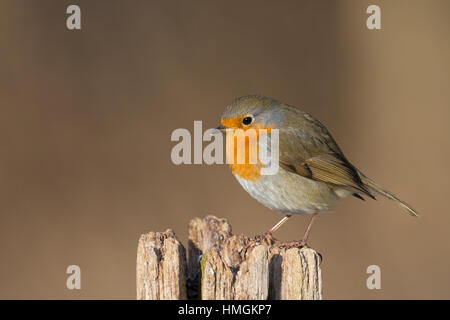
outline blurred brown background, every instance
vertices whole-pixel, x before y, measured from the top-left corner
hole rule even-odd
[[[386,200],[363,202],[353,198],[341,201],[332,214],[322,214],[313,228],[309,243],[323,255],[324,296],[329,299],[450,298],[449,195],[448,165],[450,160],[449,57],[450,1],[76,1],[82,11],[82,31],[69,31],[66,27],[66,8],[72,1],[0,1],[0,94],[1,98],[0,137],[0,298],[135,299],[135,264],[137,241],[141,233],[172,228],[186,244],[188,222],[192,217],[212,214],[229,219],[236,233],[261,234],[282,217],[254,201],[237,183],[225,165],[174,165],[170,161],[170,133],[177,128],[193,129],[193,120],[203,120],[204,129],[216,126],[224,107],[238,96],[255,93],[268,95],[298,106],[317,117],[329,128],[349,159],[371,177],[415,206],[422,216],[415,220]],[[309,218],[301,216],[291,219],[276,235],[283,240],[300,239]],[[82,267],[82,290],[66,290],[66,267],[72,263]],[[370,3],[381,6],[382,30],[372,32],[366,28],[366,9]],[[382,290],[366,289],[366,267],[373,264],[381,266]]]

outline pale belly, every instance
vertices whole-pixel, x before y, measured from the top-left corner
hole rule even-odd
[[[250,195],[268,208],[287,214],[311,214],[319,212],[329,211],[334,204],[340,199],[349,195],[352,192],[342,189],[333,187],[321,182],[317,182],[279,168],[278,174],[262,176],[257,180],[247,180],[240,178],[237,174],[233,174],[239,182]]]

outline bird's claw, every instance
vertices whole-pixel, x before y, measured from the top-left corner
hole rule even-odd
[[[281,245],[284,247],[291,248],[295,247],[300,248],[309,248],[308,244],[304,241],[299,241],[295,240],[290,242],[284,243]]]
[[[278,239],[274,238],[272,234],[268,232],[267,233],[260,235],[255,236],[253,239],[248,242],[244,248],[245,252],[246,251],[252,246],[259,243],[266,243],[270,246],[277,243],[281,243],[280,242]]]
[[[272,233],[268,232],[263,235],[264,236],[264,240],[270,245],[277,244],[275,243],[280,243],[280,240],[277,239],[273,237]]]

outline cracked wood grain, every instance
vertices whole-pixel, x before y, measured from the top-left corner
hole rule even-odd
[[[150,232],[141,236],[139,240],[137,256],[137,300],[178,300],[187,298],[186,291],[185,268],[186,270],[185,259],[185,250],[181,243],[177,240],[173,231],[169,229],[165,232]]]

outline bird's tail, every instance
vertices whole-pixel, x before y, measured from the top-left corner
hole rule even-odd
[[[415,209],[405,202],[401,200],[396,196],[389,191],[383,188],[377,184],[372,180],[359,171],[358,172],[362,181],[367,188],[368,188],[370,192],[374,194],[374,195],[379,194],[389,199],[394,201],[404,210],[409,214],[416,217],[419,215],[417,211]]]

